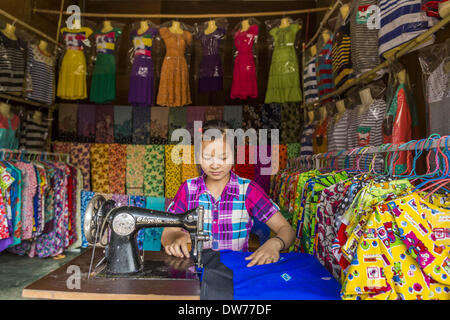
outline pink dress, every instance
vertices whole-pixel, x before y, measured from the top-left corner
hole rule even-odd
[[[237,52],[234,64],[233,79],[231,93],[231,99],[239,99],[243,100],[249,98],[256,98],[258,94],[256,75],[256,68],[252,49],[258,34],[258,25],[255,24],[250,26],[248,30],[241,32],[240,30],[235,33],[234,37],[234,41]]]

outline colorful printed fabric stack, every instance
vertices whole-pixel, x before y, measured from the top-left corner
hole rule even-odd
[[[287,158],[290,159],[296,158],[300,156],[300,143],[290,143],[288,144],[287,145]]]
[[[189,179],[197,177],[200,175],[198,169],[197,164],[194,162],[196,161],[195,156],[195,147],[192,145],[183,145],[182,156],[183,161],[181,167],[181,182],[183,182]]]
[[[72,165],[81,170],[81,173],[83,177],[83,190],[91,190],[91,172],[90,149],[90,145],[86,143],[71,143],[70,156],[70,161]]]
[[[114,108],[114,142],[124,144],[128,144],[132,142],[132,113],[133,111],[131,106],[119,106],[115,105]]]
[[[92,191],[96,192],[109,193],[109,144],[91,144],[90,147],[91,176],[92,186]]]
[[[109,192],[117,194],[125,194],[125,183],[127,163],[127,146],[119,144],[111,144],[109,147]]]
[[[128,195],[144,195],[144,159],[146,151],[145,146],[141,145],[127,145],[127,158],[126,181],[126,187]]]
[[[281,130],[280,143],[283,144],[294,143],[299,142],[300,138],[301,130],[301,125],[300,118],[301,120],[300,109],[300,104],[288,103],[290,104],[285,104],[281,105]]]
[[[166,184],[165,193],[165,197],[170,198],[174,198],[178,190],[182,183],[181,180],[182,148],[174,145],[165,145],[165,157],[166,161],[165,174],[165,180]]]
[[[145,146],[144,169],[144,195],[151,197],[164,197],[165,160],[164,153],[164,146],[160,145],[151,145],[149,146]]]
[[[150,131],[151,115],[149,107],[133,106],[132,109],[132,144],[150,144]]]

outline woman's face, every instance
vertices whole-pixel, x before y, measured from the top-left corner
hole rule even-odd
[[[202,144],[201,156],[199,160],[202,169],[205,173],[210,179],[219,181],[226,177],[229,173],[233,165],[233,152],[231,147],[226,141],[225,136],[223,136],[223,139],[217,139],[213,141],[203,141]]]

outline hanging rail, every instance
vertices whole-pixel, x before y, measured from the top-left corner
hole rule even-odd
[[[61,159],[61,157],[65,157],[66,158],[66,162],[68,162],[70,158],[70,155],[65,153],[59,153],[45,152],[35,151],[21,150],[1,149],[0,150],[0,154],[6,154],[35,155],[43,155],[44,157],[48,156],[57,157]]]
[[[406,54],[412,49],[427,41],[430,36],[446,25],[450,22],[450,15],[445,17],[435,25],[425,32],[407,43],[406,46],[401,49],[397,53],[380,64],[373,69],[361,75],[357,78],[352,78],[344,85],[338,89],[330,93],[325,95],[317,101],[303,106],[303,107],[311,110],[320,105],[320,103],[343,93],[352,87],[366,80],[369,82],[373,81],[376,77],[376,73],[392,64],[395,61]]]
[[[19,96],[9,95],[11,94],[0,93],[0,98],[8,101],[10,100],[25,104],[43,108],[51,109],[51,110],[55,108],[55,105],[48,105],[33,101],[25,99]]]
[[[1,15],[9,19],[14,23],[18,23],[19,24],[23,27],[33,32],[41,37],[58,46],[62,47],[62,45],[60,44],[54,39],[35,28],[28,24],[15,17],[12,15],[1,9],[0,10],[0,15]]]
[[[322,7],[320,8],[315,8],[295,10],[283,11],[262,12],[246,13],[223,13],[200,14],[129,14],[107,13],[80,13],[80,16],[89,17],[112,18],[168,18],[191,19],[203,19],[235,17],[239,17],[243,18],[247,17],[268,16],[278,16],[299,14],[321,12],[330,9],[326,7]],[[59,15],[61,11],[34,8],[33,10],[35,13],[39,13]],[[71,15],[72,13],[63,12],[64,15]]]
[[[309,41],[306,45],[305,49],[309,48],[314,42],[315,40],[319,35],[323,28],[326,24],[331,16],[338,7],[342,6],[342,2],[339,0],[338,0],[330,7],[329,7],[327,12],[320,23],[319,27],[314,35]]]

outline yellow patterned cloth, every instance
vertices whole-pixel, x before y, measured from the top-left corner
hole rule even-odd
[[[127,146],[122,144],[111,144],[109,150],[109,192],[116,194],[125,194],[125,185],[127,154]]]
[[[92,191],[96,192],[109,193],[109,144],[90,144],[91,173]]]
[[[165,162],[164,145],[148,145],[146,147],[144,161],[144,195],[150,197],[164,197],[164,188],[165,166]]]
[[[416,192],[395,200],[390,201],[376,207],[369,218],[361,234],[357,249],[357,253],[348,270],[341,292],[343,299],[404,299],[408,300],[417,299],[435,299],[450,300],[450,240],[448,231],[450,227],[450,210],[436,206],[422,199]]]
[[[181,184],[182,153],[182,149],[180,145],[165,145],[165,157],[166,161],[165,176],[165,181],[166,185],[165,196],[167,198],[174,198]]]
[[[144,159],[146,150],[146,146],[142,145],[127,145],[127,157],[126,180],[127,195],[144,195]]]
[[[189,179],[197,177],[200,175],[198,169],[197,165],[195,163],[195,150],[194,145],[185,145],[184,144],[182,153],[183,157],[183,162],[181,170],[181,182],[183,182]]]

